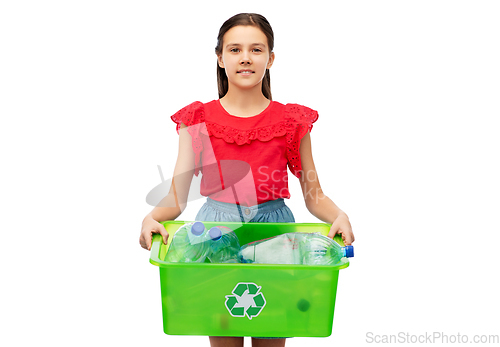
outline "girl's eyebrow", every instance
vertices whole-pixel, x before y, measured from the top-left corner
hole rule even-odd
[[[233,46],[243,46],[239,43],[230,43],[226,45],[226,47]],[[265,44],[261,43],[254,43],[249,46],[265,46]]]

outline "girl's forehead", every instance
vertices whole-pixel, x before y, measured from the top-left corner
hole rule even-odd
[[[259,44],[267,46],[267,38],[260,28],[253,26],[244,26],[240,25],[234,27],[230,29],[224,34],[223,41],[224,46],[235,44],[245,45],[252,44]]]

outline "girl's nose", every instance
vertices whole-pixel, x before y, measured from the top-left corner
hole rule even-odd
[[[244,54],[246,55],[243,55],[241,59],[240,64],[244,65],[245,64],[250,64],[251,62],[250,57],[249,59],[248,55]]]

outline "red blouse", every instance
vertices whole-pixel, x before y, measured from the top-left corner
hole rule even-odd
[[[252,206],[280,198],[290,198],[288,186],[287,166],[296,177],[301,178],[300,141],[307,132],[312,130],[313,124],[318,118],[318,113],[310,108],[296,104],[282,104],[273,100],[261,114],[250,117],[240,117],[231,115],[225,110],[218,99],[207,103],[195,102],[185,107],[170,117],[177,124],[176,129],[179,134],[181,122],[185,124],[192,139],[192,144],[195,155],[195,175],[202,174],[200,193],[215,200],[246,206]]]

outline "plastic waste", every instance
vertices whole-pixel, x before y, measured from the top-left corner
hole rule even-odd
[[[335,265],[344,257],[354,257],[354,251],[353,246],[349,245],[344,247],[340,246],[337,242],[323,235],[314,233],[315,234],[307,234],[307,240],[302,245],[301,251],[302,255],[302,264],[307,265]]]
[[[208,241],[208,233],[203,222],[186,223],[178,229],[175,233],[165,258],[165,261],[170,262],[203,262],[205,261],[210,248]]]
[[[240,262],[245,263],[289,264],[316,265],[333,265],[339,262],[342,257],[354,257],[354,252],[352,246],[341,247],[338,243],[327,237],[318,233],[304,233],[296,232],[294,233],[287,233],[270,238],[250,243],[242,247],[238,255]]]
[[[208,233],[210,238],[210,250],[208,254],[209,260],[213,263],[238,263],[238,253],[240,249],[240,246],[238,238],[234,232],[230,228],[223,226],[217,226],[211,228]]]
[[[243,246],[239,253],[239,260],[243,263],[257,263],[280,264],[301,264],[301,256],[299,252],[299,243],[303,241],[304,237],[303,233],[286,233],[281,235],[266,239],[253,242]]]

